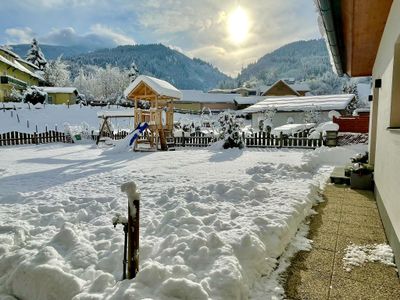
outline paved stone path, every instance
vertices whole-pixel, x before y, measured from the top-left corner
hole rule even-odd
[[[361,245],[387,242],[373,193],[369,191],[363,191],[353,190],[346,186],[327,185],[323,195],[326,201],[314,208],[319,213],[311,218],[309,238],[314,241],[312,251],[300,251],[294,258],[291,265],[286,274],[287,278],[285,288],[287,299],[384,299],[400,299],[400,283],[396,268],[387,266],[381,263],[368,263],[360,267],[354,267],[351,272],[344,271],[342,259],[347,246],[352,243]]]

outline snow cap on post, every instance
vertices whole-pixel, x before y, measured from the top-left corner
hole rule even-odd
[[[129,182],[128,182],[121,185],[121,191],[126,193],[128,197],[128,200],[130,211],[131,216],[134,220],[136,217],[136,209],[134,203],[135,199],[136,200],[140,201],[140,193],[136,185],[133,181]]]

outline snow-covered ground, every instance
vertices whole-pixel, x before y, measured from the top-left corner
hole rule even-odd
[[[26,133],[43,132],[47,129],[54,130],[63,131],[65,122],[73,126],[80,126],[83,122],[87,124],[90,130],[98,130],[100,126],[100,120],[97,115],[101,113],[106,114],[110,111],[113,112],[133,113],[133,108],[127,108],[115,105],[102,107],[96,107],[76,105],[70,105],[69,109],[66,105],[39,105],[36,107],[23,103],[4,103],[5,107],[17,109],[3,110],[0,104],[0,133],[15,131]],[[133,130],[133,118],[111,118],[111,122],[115,131],[124,129]],[[199,122],[201,117],[198,115],[175,113],[175,121],[180,121],[187,124]]]
[[[276,272],[278,258],[286,257],[293,247],[307,243],[295,234],[306,216],[312,213],[312,205],[319,201],[319,187],[325,182],[331,167],[326,165],[346,162],[349,157],[364,150],[359,148],[322,148],[314,151],[298,150],[183,150],[172,152],[138,153],[117,153],[105,152],[91,145],[50,144],[46,145],[1,148],[0,159],[0,294],[2,299],[61,299],[214,299],[269,299],[282,297],[282,289],[279,285],[280,266]],[[121,281],[123,248],[123,233],[121,228],[114,229],[110,220],[117,212],[126,214],[127,198],[120,190],[121,183],[134,180],[141,190],[140,271],[136,279]]]

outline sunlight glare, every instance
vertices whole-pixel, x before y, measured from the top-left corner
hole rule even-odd
[[[245,11],[244,11],[239,5],[235,10],[231,12],[228,18],[228,29],[231,40],[235,43],[238,44],[242,43],[246,38],[248,34],[249,30],[249,22],[248,17]]]

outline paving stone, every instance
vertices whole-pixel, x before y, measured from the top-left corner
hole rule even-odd
[[[296,256],[296,260],[292,263],[294,268],[305,271],[317,271],[323,273],[328,274],[332,273],[335,252],[323,249],[317,249],[315,248],[311,251],[300,251]]]
[[[368,284],[350,279],[336,276],[333,276],[332,281],[332,287],[329,295],[329,299],[341,299],[345,300],[347,299],[351,300],[358,299],[384,300],[385,299],[389,300],[393,299],[400,299],[400,289],[389,288],[386,286],[374,284]]]
[[[386,237],[383,228],[375,227],[371,226],[367,226],[364,224],[354,225],[350,225],[346,223],[340,223],[339,228],[338,234],[342,236],[346,236],[364,239],[372,242],[379,243],[385,243],[386,241]]]
[[[343,269],[343,257],[345,253],[345,248],[352,243],[358,245],[362,245],[378,243],[387,243],[385,234],[372,191],[364,191],[352,190],[347,187],[341,186],[327,185],[323,197],[326,201],[313,208],[318,214],[310,217],[310,225],[309,238],[313,240],[313,249],[309,252],[301,251],[292,259],[292,265],[288,268],[285,288],[287,299],[394,299],[400,299],[400,282],[395,268],[378,263],[367,263],[360,267],[354,267],[350,273]]]
[[[367,285],[383,285],[391,289],[400,288],[400,284],[395,267],[386,265],[378,262],[368,262],[361,266],[352,266],[351,272],[344,269],[343,258],[346,253],[341,251],[336,254],[333,273],[334,276],[339,277],[351,279],[357,281],[362,282]]]
[[[354,214],[342,214],[341,218],[341,222],[349,225],[354,227],[355,226],[364,226],[366,223],[368,226],[382,228],[382,224],[381,220],[375,217],[371,216],[360,215]]]
[[[292,269],[285,286],[286,299],[303,300],[303,299],[314,300],[323,300],[328,299],[329,290],[330,282],[330,277],[325,274],[322,274],[318,272],[305,271],[296,269]]]

